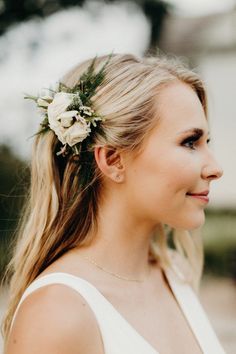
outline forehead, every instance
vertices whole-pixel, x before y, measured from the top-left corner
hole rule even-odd
[[[191,86],[181,82],[177,81],[171,83],[165,87],[163,87],[161,91],[158,95],[154,107],[158,120],[157,128],[159,132],[163,130],[169,133],[178,134],[182,131],[185,131],[189,129],[196,128],[204,130],[204,132],[208,132],[208,124],[204,110],[200,101],[195,91],[191,87]]]

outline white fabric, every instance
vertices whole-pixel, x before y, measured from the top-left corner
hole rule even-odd
[[[105,354],[159,354],[127,321],[101,293],[90,283],[83,279],[67,273],[61,273],[57,272],[46,275],[32,282],[25,291],[19,303],[13,318],[12,325],[20,305],[27,296],[38,288],[51,284],[62,284],[70,287],[77,291],[87,302],[93,311],[97,320],[103,341]],[[178,303],[204,354],[226,354],[219,342],[206,316],[202,307],[199,302],[197,297],[189,285],[178,279],[170,269],[165,274],[174,295]]]
[[[198,342],[201,349],[204,354],[225,354],[225,352],[218,340],[206,315],[196,295],[192,289],[188,284],[182,282],[175,276],[171,270],[165,271],[165,273],[171,288],[175,297],[181,308],[184,315]]]

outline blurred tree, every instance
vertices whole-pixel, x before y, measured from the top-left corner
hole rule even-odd
[[[44,17],[54,13],[64,7],[75,6],[82,6],[86,0],[0,0],[0,35],[4,33],[7,28],[11,25],[34,17]]]
[[[33,17],[44,17],[56,12],[61,9],[73,6],[83,6],[88,0],[0,0],[0,36],[4,33],[10,25],[15,24],[18,22],[24,21]],[[149,20],[151,24],[151,34],[150,43],[148,51],[154,49],[158,43],[163,25],[163,22],[168,12],[170,5],[161,0],[129,0],[138,4]],[[105,3],[117,2],[117,0],[106,0]]]
[[[147,17],[150,21],[151,25],[151,35],[148,52],[149,51],[155,50],[161,36],[164,20],[168,14],[170,5],[163,1],[149,0],[147,0],[142,2],[142,6],[143,10]]]
[[[10,245],[14,235],[15,229],[17,224],[24,199],[25,192],[29,184],[29,169],[26,163],[15,156],[9,147],[5,145],[0,145],[0,164],[1,168],[0,173],[0,278],[10,255]]]

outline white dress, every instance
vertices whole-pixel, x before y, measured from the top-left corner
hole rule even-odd
[[[91,283],[86,280],[68,273],[56,272],[41,277],[32,282],[23,294],[13,318],[12,324],[21,303],[30,293],[41,287],[51,284],[63,284],[77,291],[86,301],[94,313],[100,330],[103,342],[105,354],[165,354],[159,353],[154,349],[152,345],[147,342],[114,307]],[[225,352],[220,344],[202,307],[195,293],[189,285],[179,280],[172,270],[168,269],[165,273],[167,280],[178,303],[191,329],[197,340],[201,349],[204,354],[225,354]]]

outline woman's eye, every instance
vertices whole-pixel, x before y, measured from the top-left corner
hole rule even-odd
[[[186,146],[192,149],[196,148],[194,146],[195,141],[188,141],[190,142],[186,142],[185,145]]]
[[[197,144],[200,138],[199,136],[192,136],[187,138],[180,144],[183,146],[188,148],[192,150],[195,150]],[[210,140],[210,139],[211,138],[207,139],[206,143],[209,144]]]
[[[190,137],[186,139],[182,142],[182,144],[181,145],[191,149],[193,150],[195,149],[195,145],[198,139],[198,137]]]

